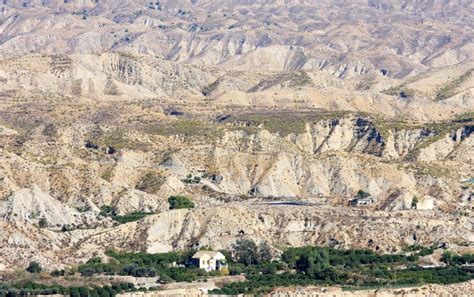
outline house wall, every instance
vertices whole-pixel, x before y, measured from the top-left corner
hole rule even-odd
[[[215,259],[211,259],[213,258],[209,259],[200,259],[200,262],[199,267],[208,271],[216,270],[216,263]]]

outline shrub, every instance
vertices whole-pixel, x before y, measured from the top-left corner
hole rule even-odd
[[[271,248],[270,247],[266,241],[263,241],[259,244],[258,249],[258,257],[260,262],[263,262],[270,261],[272,258]]]
[[[101,257],[94,257],[90,259],[87,262],[87,264],[98,264],[102,263],[102,261]]]
[[[42,271],[42,269],[39,263],[35,261],[31,261],[33,262],[30,262],[28,267],[25,269],[29,272],[32,273],[38,273]]]
[[[259,262],[258,254],[258,250],[257,246],[253,240],[243,239],[241,239],[236,242],[233,246],[234,256],[235,254],[236,261],[245,265],[258,264]]]
[[[40,228],[46,228],[49,224],[46,218],[45,217],[41,217],[38,223],[38,224]]]
[[[66,232],[74,230],[74,226],[72,225],[66,224],[62,226],[61,230],[62,232]]]
[[[184,196],[171,196],[168,198],[169,206],[170,204],[169,209],[190,209],[195,207],[194,203],[188,198]]]
[[[121,224],[123,224],[131,222],[140,220],[149,215],[151,215],[155,213],[153,212],[134,212],[132,213],[120,216],[112,216],[112,219],[120,223]]]
[[[105,217],[110,216],[111,216],[115,215],[116,211],[116,208],[112,206],[108,205],[104,205],[99,209],[101,209],[100,214],[100,215]]]
[[[65,275],[65,271],[63,270],[56,270],[58,269],[54,270],[50,273],[52,275],[50,276],[56,277],[63,276]]]
[[[417,196],[413,196],[412,200],[411,205],[412,208],[416,208],[419,201],[418,197]]]
[[[90,277],[97,273],[97,272],[94,268],[90,267],[88,268],[84,268],[86,269],[81,270],[81,276],[88,277]]]
[[[357,198],[361,199],[369,197],[370,195],[369,193],[364,191],[360,189],[359,191],[358,189],[357,195],[356,193]]]

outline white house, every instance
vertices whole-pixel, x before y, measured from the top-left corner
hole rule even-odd
[[[350,203],[351,206],[369,206],[373,204],[373,198],[371,197],[366,197],[364,198],[356,198],[351,200]]]
[[[226,260],[225,256],[222,253],[213,251],[199,251],[191,257],[192,263],[200,268],[205,270],[209,272],[210,271],[220,270],[223,268],[227,267]]]

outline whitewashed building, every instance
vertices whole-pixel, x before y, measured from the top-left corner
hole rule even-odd
[[[225,256],[222,253],[213,251],[199,251],[192,256],[192,263],[200,268],[205,270],[209,272],[210,271],[220,270],[223,268],[227,267],[226,260]]]

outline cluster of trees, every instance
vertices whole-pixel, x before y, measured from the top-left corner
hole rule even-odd
[[[383,255],[377,254],[371,250],[361,249],[340,250],[331,248],[307,246],[306,247],[296,248],[290,248],[282,254],[282,259],[290,268],[299,269],[301,270],[302,263],[307,263],[312,262],[317,263],[317,268],[325,268],[331,266],[337,266],[343,268],[355,268],[369,264],[374,265],[390,263],[407,263],[414,262],[419,259],[417,256],[413,255],[408,256],[400,254],[387,254]]]
[[[188,174],[184,180],[183,178],[183,182],[189,184],[199,184],[201,181],[201,177],[197,176],[194,176],[193,178],[192,174]]]
[[[121,224],[125,224],[126,223],[140,220],[146,216],[154,214],[153,212],[134,212],[129,214],[123,215],[116,215],[111,218]]]
[[[138,277],[152,277],[159,276],[162,283],[177,281],[194,281],[209,275],[205,271],[194,267],[174,267],[174,264],[185,264],[189,262],[190,257],[194,254],[194,250],[187,251],[156,254],[138,253],[124,253],[113,251],[107,251],[106,253],[111,259],[108,263],[104,263],[101,258],[96,257],[92,258],[85,264],[79,266],[78,269],[82,276],[91,276],[99,274],[114,275],[126,275]]]
[[[262,267],[251,263],[247,268],[247,281],[229,284],[220,289],[212,292],[216,294],[230,294],[261,293],[278,286],[331,285],[337,285],[363,287],[378,287],[390,285],[407,285],[429,283],[447,284],[466,281],[474,278],[474,268],[454,266],[454,264],[472,263],[473,255],[456,256],[451,254],[445,254],[444,259],[453,265],[449,266],[431,269],[424,269],[417,266],[416,262],[419,256],[431,254],[434,249],[421,246],[410,246],[406,251],[414,252],[409,255],[398,254],[394,255],[379,255],[370,250],[340,250],[329,248],[308,246],[297,248],[290,248],[283,253],[280,262],[275,262],[286,271],[277,275],[276,271],[268,273],[262,272]],[[395,268],[401,264],[407,265],[408,269],[400,270]],[[296,274],[289,271],[295,270]],[[248,248],[243,250],[248,252]]]
[[[419,256],[433,253],[434,248],[417,245],[406,247],[403,254],[381,255],[370,250],[360,249],[344,250],[310,246],[287,249],[281,256],[281,260],[273,260],[270,246],[265,241],[258,244],[248,239],[240,239],[232,247],[232,251],[222,251],[226,256],[231,274],[246,273],[246,281],[228,284],[212,293],[227,294],[258,293],[265,292],[276,286],[309,285],[340,285],[354,287],[377,287],[389,285],[407,285],[429,283],[445,284],[466,281],[474,278],[474,268],[463,265],[474,263],[474,254],[456,255],[446,252],[441,259],[449,266],[431,269],[422,269],[415,264]],[[198,268],[188,265],[195,250],[157,254],[137,253],[123,253],[115,251],[107,251],[110,260],[105,264],[100,257],[93,257],[85,264],[78,267],[79,272],[84,276],[90,276],[98,274],[119,275],[128,275],[138,277],[151,277],[158,276],[161,283],[173,282],[196,281],[214,275]],[[91,290],[87,296],[113,296],[111,295],[100,295],[98,290],[104,293],[104,288],[84,288],[80,290]],[[32,261],[26,270],[36,274],[42,270],[38,263]],[[64,275],[64,271],[53,271],[52,276]],[[401,270],[397,269],[401,264],[409,268]]]
[[[303,286],[318,285],[328,284],[327,283],[299,274],[294,274],[286,273],[284,274],[268,274],[260,275],[256,274],[247,276],[246,281],[227,284],[223,288],[214,290],[209,293],[213,294],[232,295],[246,294],[259,295],[267,292],[271,289],[277,287]]]
[[[30,262],[28,267],[26,269],[28,272],[33,273],[38,273],[42,271],[42,268],[38,262],[34,261],[31,261],[33,262]]]
[[[248,275],[261,273],[266,274],[274,274],[279,270],[284,269],[283,263],[276,261],[272,261],[272,252],[270,247],[267,242],[264,241],[257,245],[253,240],[245,239],[239,239],[232,247],[232,251],[225,251],[223,252],[228,260],[229,272],[232,275],[238,275],[244,273]]]
[[[356,194],[356,198],[361,199],[366,198],[371,196],[370,193],[364,191],[360,189]]]
[[[390,280],[390,283],[401,284],[422,284],[426,283],[447,284],[462,282],[470,280],[474,278],[474,268],[465,268],[453,266],[425,269],[415,266],[408,269],[388,272],[384,277]]]
[[[195,207],[194,202],[189,199],[188,197],[182,196],[170,196],[168,199],[169,205],[169,209],[188,209],[193,208]]]
[[[271,249],[267,242],[263,241],[258,246],[253,240],[245,239],[239,239],[232,247],[233,251],[236,262],[246,265],[259,264],[271,260],[272,256]]]
[[[266,275],[264,274],[247,276],[246,281],[227,284],[223,288],[212,291],[213,294],[235,295],[242,294],[255,294],[264,293],[275,287],[303,286],[316,285],[341,285],[348,288],[357,287],[366,287],[370,288],[381,287],[391,285],[415,285],[427,283],[447,284],[467,281],[474,278],[472,269],[452,267],[429,269],[413,268],[388,272],[382,276],[374,277],[351,275],[332,269],[323,268],[317,275],[309,275],[301,273],[289,273]]]
[[[130,222],[137,221],[145,217],[145,216],[155,214],[152,212],[134,212],[129,214],[123,215],[117,215],[117,212],[115,207],[107,205],[103,205],[101,209],[100,215],[106,217],[110,217],[114,220],[121,224],[124,224]]]
[[[414,252],[413,254],[419,257],[425,256],[433,254],[435,247],[436,246],[426,247],[422,245],[416,245],[418,244],[415,245],[411,245],[403,248],[403,251],[406,252]]]
[[[448,252],[445,252],[442,257],[441,260],[445,263],[449,265],[474,265],[474,254],[456,255],[452,253]]]
[[[97,287],[65,287],[57,285],[47,285],[28,282],[27,283],[9,284],[4,284],[0,283],[0,296],[7,296],[11,297],[18,296],[54,295],[55,294],[66,295],[74,297],[113,297],[120,293],[137,291],[134,285],[128,283],[112,284],[111,286]]]

